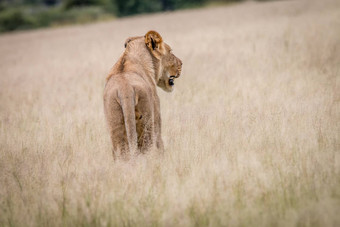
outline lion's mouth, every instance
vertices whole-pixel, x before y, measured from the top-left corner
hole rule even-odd
[[[169,80],[169,84],[170,86],[174,86],[174,82],[175,78],[178,78],[175,76],[170,76]]]

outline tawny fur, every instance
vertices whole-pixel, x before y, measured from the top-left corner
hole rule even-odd
[[[163,42],[162,38],[156,31],[149,31],[145,36],[133,37],[127,39],[124,44],[126,48],[124,52],[112,69],[107,78],[107,82],[104,91],[104,110],[112,142],[114,156],[128,154],[126,153],[144,152],[153,147],[164,150],[163,142],[161,136],[161,126],[160,101],[157,92],[156,85],[168,92],[173,91],[173,87],[169,83],[170,76],[180,77],[182,61],[172,54],[170,46]]]

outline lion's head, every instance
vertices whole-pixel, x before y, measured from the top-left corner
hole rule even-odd
[[[155,31],[148,31],[144,37],[131,37],[127,39],[124,45],[126,47],[135,40],[139,40],[144,39],[144,44],[148,50],[148,51],[152,57],[152,61],[154,62],[155,71],[157,80],[157,86],[161,88],[165,91],[169,92],[173,91],[174,80],[180,76],[182,67],[182,61],[173,54],[170,46],[164,42],[160,34]]]

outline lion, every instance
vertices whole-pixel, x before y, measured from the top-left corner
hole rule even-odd
[[[160,34],[155,31],[149,31],[143,36],[130,37],[125,42],[125,51],[113,67],[108,76],[104,91],[104,111],[113,147],[113,156],[117,158],[117,155],[124,156],[128,154],[143,153],[152,148],[164,151],[163,141],[161,135],[161,125],[160,102],[156,87],[157,86],[168,92],[172,92],[174,88],[174,80],[180,77],[182,66],[182,61],[173,54],[170,46],[164,42]]]

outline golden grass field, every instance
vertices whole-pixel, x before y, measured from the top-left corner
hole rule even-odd
[[[162,14],[145,15],[93,24],[4,34],[0,37],[0,226],[323,226],[340,226],[340,2],[336,0],[318,1],[302,1],[252,2]],[[175,92],[168,94],[159,89],[163,124],[163,136],[166,152],[162,157],[153,152],[125,161],[113,161],[111,143],[105,123],[102,98],[106,75],[122,52],[125,39],[130,36],[143,35],[150,29],[158,31],[183,62],[182,76],[175,82]]]

